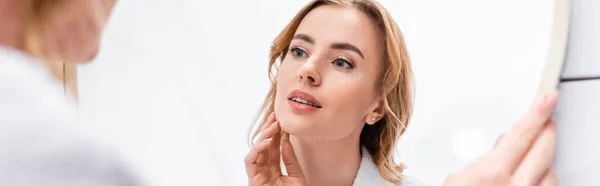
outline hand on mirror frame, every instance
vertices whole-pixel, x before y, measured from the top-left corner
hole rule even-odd
[[[281,143],[281,130],[279,124],[274,115],[271,115],[266,125],[262,127],[260,136],[257,143],[253,145],[250,151],[245,158],[245,163],[249,185],[252,186],[302,186],[306,185],[304,176],[292,146],[289,140],[284,140],[282,145]],[[283,159],[288,175],[286,176],[282,174],[280,162],[281,162],[280,156]]]
[[[443,186],[551,186],[557,186],[557,177],[553,167],[553,160],[555,152],[556,138],[556,131],[555,120],[551,118],[552,113],[558,101],[558,92],[552,92],[547,94],[535,104],[533,108],[512,128],[510,132],[501,137],[492,151],[480,158],[470,165],[458,172],[448,177]]]

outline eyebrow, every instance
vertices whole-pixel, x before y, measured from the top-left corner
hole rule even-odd
[[[349,43],[334,43],[329,46],[333,49],[345,50],[349,50],[354,52],[356,53],[364,59],[364,56],[360,49],[354,45],[353,45]],[[311,44],[315,44],[315,42],[313,38],[305,34],[298,34],[294,36],[293,39],[296,39],[304,41]]]

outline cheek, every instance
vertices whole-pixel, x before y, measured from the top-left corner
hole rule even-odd
[[[282,105],[283,104],[287,104],[287,95],[289,92],[295,81],[296,81],[295,76],[297,74],[295,68],[290,62],[286,62],[284,61],[279,67],[276,78],[277,84],[276,89],[277,91],[275,99],[275,107],[276,111],[280,109]]]
[[[362,86],[362,83],[350,81],[347,81],[341,84],[338,80],[338,84],[331,83],[329,87],[324,91],[322,95],[326,96],[327,102],[331,108],[328,108],[329,115],[334,119],[343,119],[342,123],[352,123],[361,122],[363,118],[368,112],[369,107],[372,103],[373,97],[370,93],[366,87]]]
[[[322,130],[333,138],[342,138],[360,131],[360,130],[364,124],[364,118],[369,111],[369,107],[373,104],[373,95],[368,83],[366,80],[352,77],[348,77],[343,74],[335,75],[331,74],[324,83],[325,86],[321,87],[319,94],[327,103],[327,107],[324,112],[318,120],[324,123]]]
[[[297,65],[292,61],[286,60],[284,60],[284,62],[280,64],[278,70],[276,79],[277,83],[277,90],[279,94],[281,91],[285,91],[282,93],[287,93],[288,90],[290,86],[297,82],[297,78],[298,70],[301,67]]]

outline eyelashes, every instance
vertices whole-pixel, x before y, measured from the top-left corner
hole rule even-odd
[[[330,63],[332,64],[337,68],[339,68],[343,70],[351,70],[355,68],[354,64],[348,59],[344,57],[337,57]],[[299,47],[290,47],[288,53],[295,59],[306,58],[310,57],[306,51]]]
[[[308,57],[308,54],[303,50],[298,47],[292,47],[289,49],[289,53],[295,58],[299,58]]]
[[[345,59],[341,58],[336,58],[332,63],[337,67],[345,69],[353,69],[354,67],[354,65],[352,63]]]

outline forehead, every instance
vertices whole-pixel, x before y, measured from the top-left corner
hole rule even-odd
[[[316,43],[329,44],[335,42],[346,42],[354,45],[366,53],[370,53],[375,52],[379,40],[378,33],[376,26],[367,15],[356,9],[332,5],[322,5],[309,12],[302,21],[297,30],[296,33],[306,34],[314,38]]]

